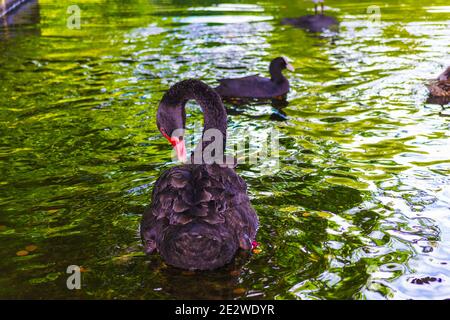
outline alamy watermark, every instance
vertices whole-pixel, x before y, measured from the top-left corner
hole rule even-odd
[[[380,25],[381,21],[381,8],[377,5],[372,5],[368,7],[367,6],[367,10],[369,25],[369,27],[377,26]]]
[[[81,270],[80,266],[75,265],[71,265],[67,267],[66,273],[71,274],[67,279],[66,281],[66,285],[69,290],[80,289],[81,289]]]
[[[262,163],[270,163],[272,168],[279,167],[279,130],[273,129],[262,130],[255,133],[245,129],[233,130],[232,136],[235,138],[226,140],[226,146],[224,146],[224,137],[222,131],[215,129],[208,129],[203,132],[192,135],[193,137],[200,136],[199,141],[195,143],[194,139],[187,139],[184,137],[185,129],[179,129],[173,131],[172,136],[176,142],[181,141],[185,144],[182,149],[192,152],[186,155],[185,162],[193,164],[211,164],[215,163],[221,165],[233,166],[244,163],[255,165]],[[180,160],[180,154],[177,150],[179,146],[174,146],[174,150],[172,154],[172,160]]]
[[[79,6],[77,5],[72,5],[67,8],[67,14],[70,14],[67,18],[67,28],[70,29],[80,29],[81,27],[81,10]]]

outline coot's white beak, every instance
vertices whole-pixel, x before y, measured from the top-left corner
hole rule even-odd
[[[282,57],[285,61],[286,65],[286,67],[289,71],[294,72],[295,70],[295,69],[291,63],[293,61],[288,58],[284,56]]]

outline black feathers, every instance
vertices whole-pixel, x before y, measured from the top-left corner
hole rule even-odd
[[[282,71],[288,66],[286,59],[281,57],[273,59],[269,68],[271,78],[266,78],[255,75],[241,78],[229,79],[224,79],[218,80],[220,84],[215,90],[220,94],[222,98],[243,98],[270,99],[286,95],[289,91],[289,81],[283,76]]]
[[[230,168],[224,168],[215,164],[211,165],[185,165],[175,167],[165,172],[156,182],[152,198],[152,206],[144,215],[141,227],[142,238],[146,241],[146,251],[151,253],[156,247],[167,263],[181,268],[192,269],[211,269],[222,266],[230,261],[239,247],[249,250],[256,234],[258,220],[255,212],[251,206],[247,195],[245,182]],[[207,259],[201,255],[197,255],[196,250],[210,252]],[[191,241],[195,242],[194,248]]]

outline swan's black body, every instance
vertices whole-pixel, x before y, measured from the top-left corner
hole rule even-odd
[[[144,214],[141,224],[141,234],[146,252],[151,253],[157,250],[168,264],[185,269],[196,270],[208,270],[218,268],[230,262],[239,248],[250,250],[257,231],[258,223],[257,215],[251,205],[246,192],[246,184],[233,169],[225,165],[200,163],[176,166],[163,173],[157,181],[153,189],[151,206]],[[224,143],[226,135],[226,113],[220,98],[217,93],[205,84],[196,80],[186,80],[173,85],[163,98],[159,106],[157,117],[158,126],[161,131],[171,134],[180,124],[184,127],[185,118],[184,105],[190,99],[195,99],[204,110],[204,130],[208,128],[216,128],[224,134]],[[204,142],[203,148],[208,144]]]
[[[337,29],[339,23],[335,18],[321,14],[316,14],[314,15],[310,15],[302,16],[298,18],[286,18],[282,20],[282,24],[287,24],[292,25],[296,27],[304,29],[310,32],[316,33],[317,32],[321,32],[325,30],[333,30]]]
[[[289,82],[281,72],[287,67],[287,63],[285,59],[281,57],[273,59],[270,65],[269,70],[271,78],[266,78],[256,75],[239,78],[218,80],[220,84],[215,90],[219,93],[221,97],[225,99],[230,98],[241,98],[270,99],[285,96],[289,91]]]

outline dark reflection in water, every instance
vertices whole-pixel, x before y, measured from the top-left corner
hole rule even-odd
[[[450,205],[448,141],[449,123],[442,107],[427,101],[426,81],[438,74],[448,62],[448,6],[446,1],[434,0],[426,4],[410,0],[384,2],[380,24],[368,24],[365,14],[370,1],[327,1],[328,11],[340,21],[339,35],[327,32],[314,35],[280,22],[285,18],[311,14],[309,2],[278,1],[217,4],[212,1],[97,1],[80,3],[82,24],[79,30],[66,29],[67,8],[73,2],[41,0],[30,4],[30,25],[10,22],[0,28],[0,106],[0,298],[153,299],[195,298],[282,299],[374,299],[449,298]],[[256,137],[275,130],[280,134],[280,165],[265,160],[257,165],[242,164],[236,169],[247,182],[252,201],[262,222],[258,235],[261,251],[216,271],[194,274],[166,266],[158,256],[145,257],[138,234],[139,221],[149,202],[152,186],[160,173],[170,167],[170,148],[155,126],[155,110],[164,91],[181,79],[198,78],[215,87],[216,79],[266,73],[268,60],[283,54],[295,61],[296,73],[288,75],[292,88],[285,100],[241,104],[229,102],[229,141],[242,141],[242,129]],[[67,266],[82,265],[82,290],[66,289]],[[188,132],[195,131],[203,119],[198,105],[188,103]]]
[[[19,9],[14,10],[4,17],[0,17],[0,39],[4,39],[12,37],[16,37],[20,35],[33,35],[40,36],[40,30],[38,26],[37,26],[40,22],[40,16],[39,5],[38,0],[31,0],[33,1],[28,1],[21,5]]]
[[[313,15],[308,15],[296,18],[284,18],[282,21],[283,24],[291,25],[300,28],[304,29],[307,31],[316,33],[318,32],[322,32],[327,30],[338,31],[338,21],[333,17],[322,14],[317,14]]]
[[[276,121],[286,121],[288,118],[286,114],[282,109],[286,108],[289,104],[285,96],[280,99],[259,100],[237,99],[224,99],[228,115],[242,115],[246,116],[250,118],[260,119],[264,119]],[[259,106],[266,106],[271,105],[270,115],[263,114],[251,115],[246,111],[258,109]]]

